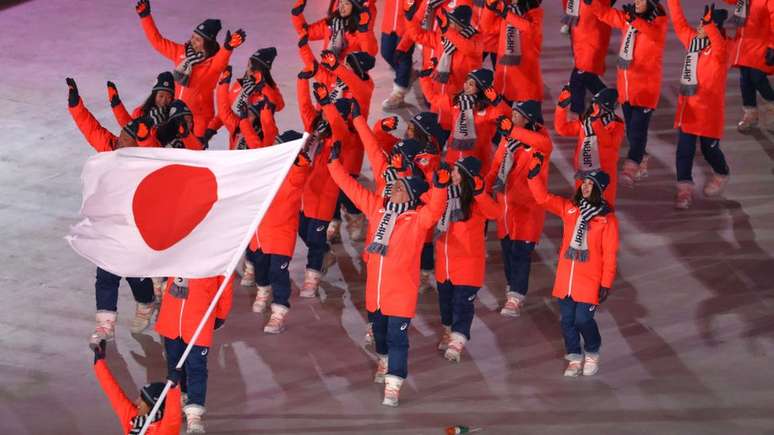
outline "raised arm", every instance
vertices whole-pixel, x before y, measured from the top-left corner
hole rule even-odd
[[[141,18],[141,25],[146,36],[146,37],[153,48],[162,55],[173,62],[177,62],[180,55],[184,50],[184,45],[174,42],[163,37],[160,33],[151,15],[146,16]]]
[[[377,177],[384,172],[387,165],[387,160],[373,132],[368,126],[364,117],[362,115],[355,118],[353,123],[363,144],[367,156],[372,169],[374,177]]]
[[[695,29],[688,24],[679,0],[668,0],[669,12],[670,17],[677,36],[680,41],[686,49],[690,46],[690,42],[697,33]]]
[[[557,105],[555,109],[554,126],[557,133],[562,136],[571,137],[578,137],[580,130],[580,121],[576,119],[570,121],[567,116],[568,108]]]
[[[179,384],[170,389],[165,401],[163,417],[159,425],[159,431],[161,435],[167,435],[178,434],[182,423],[181,402],[181,394]]]
[[[122,425],[129,421],[135,412],[136,408],[131,400],[125,394],[118,383],[113,376],[106,364],[104,359],[100,359],[94,364],[94,368],[97,379],[101,387],[108,398],[114,411],[118,417]]]
[[[331,176],[334,181],[350,200],[354,203],[357,208],[368,215],[372,213],[375,208],[380,204],[380,197],[367,189],[350,176],[337,158],[328,163],[327,167]],[[333,149],[331,153],[335,152]]]
[[[722,65],[726,64],[728,57],[727,43],[725,39],[718,29],[714,22],[711,22],[703,26],[704,29],[711,42],[712,50],[711,54],[716,60],[716,61]]]
[[[117,89],[114,83],[108,80],[107,85],[107,89],[108,99],[115,118],[120,127],[122,128],[132,120],[132,116],[128,112],[119,96]]]
[[[591,5],[591,9],[598,19],[613,27],[620,29],[626,29],[628,26],[626,15],[623,11],[612,8],[607,2],[592,1]]]
[[[117,138],[100,124],[88,110],[84,105],[82,99],[79,98],[76,106],[67,108],[77,126],[91,146],[98,152],[112,151]]]
[[[440,188],[433,186],[430,190],[430,198],[427,204],[418,211],[418,223],[421,228],[428,229],[435,225],[444,213],[447,203],[447,188]]]
[[[488,219],[492,220],[497,219],[501,216],[501,212],[499,204],[489,195],[485,193],[480,193],[474,197],[475,203],[479,211],[482,215]]]
[[[313,128],[312,124],[317,115],[317,111],[313,105],[309,85],[309,79],[298,78],[297,83],[297,91],[296,93],[299,112],[304,128],[307,132],[311,132]]]
[[[559,196],[549,193],[546,186],[546,180],[542,177],[537,176],[534,172],[536,168],[534,165],[530,167],[530,171],[527,182],[530,190],[537,204],[543,207],[548,211],[561,217],[563,216],[566,206],[569,201]],[[547,168],[536,167],[538,172],[546,171]],[[537,160],[535,157],[533,161]],[[547,165],[548,161],[544,163]]]

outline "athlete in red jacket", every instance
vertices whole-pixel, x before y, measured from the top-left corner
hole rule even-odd
[[[181,357],[219,288],[226,278],[222,276],[194,279],[176,278],[168,280],[155,329],[163,339],[168,372],[173,374]],[[202,418],[205,412],[205,404],[208,377],[207,358],[212,342],[213,331],[222,327],[232,307],[233,276],[228,278],[225,288],[213,312],[207,319],[183,366],[182,375],[181,390],[188,395],[183,411],[186,415],[187,433],[205,433]]]
[[[704,194],[709,197],[721,195],[728,181],[729,169],[719,143],[723,135],[726,80],[728,69],[728,44],[723,31],[723,23],[727,17],[727,11],[707,6],[697,29],[689,25],[685,17],[679,0],[669,0],[670,15],[678,38],[687,51],[681,73],[680,92],[674,126],[678,129],[678,140],[676,157],[677,187],[675,207],[679,209],[691,208],[693,196],[693,183],[692,172],[697,140],[700,140],[702,154],[712,168],[712,173],[704,187]]]
[[[603,192],[609,181],[607,174],[601,171],[586,172],[583,182],[571,200],[548,193],[544,182],[537,177],[544,162],[543,156],[536,152],[528,178],[529,187],[537,202],[562,219],[563,229],[562,243],[559,253],[555,284],[551,295],[558,299],[561,315],[561,326],[566,349],[565,359],[569,361],[564,376],[575,377],[582,373],[585,377],[596,374],[599,367],[599,353],[601,338],[594,316],[597,306],[606,300],[615,279],[619,239],[617,218],[602,198]],[[581,336],[584,342],[583,352],[581,348]]]
[[[609,25],[601,21],[594,13],[591,0],[561,0],[565,6],[565,14],[562,20],[570,36],[572,53],[574,60],[574,67],[569,81],[573,98],[570,110],[578,116],[585,111],[586,90],[594,94],[606,87],[600,78],[605,72],[605,59],[611,34],[611,29]],[[615,0],[593,0],[606,2],[607,6],[613,4]]]
[[[203,137],[210,122],[214,115],[213,92],[220,75],[228,63],[233,49],[239,46],[245,41],[246,33],[240,29],[233,33],[227,32],[222,51],[216,41],[216,37],[221,28],[220,20],[208,19],[204,21],[195,28],[190,40],[184,44],[174,42],[163,37],[160,33],[151,15],[150,0],[139,0],[136,5],[136,10],[141,20],[141,24],[148,41],[155,50],[175,64],[174,77],[177,85],[175,98],[183,100],[191,108],[195,121],[195,129],[194,134],[198,137]]]
[[[621,177],[622,184],[632,188],[635,182],[648,175],[648,156],[646,152],[648,129],[651,117],[659,101],[661,89],[663,54],[667,28],[667,20],[666,13],[658,0],[636,0],[633,4],[624,5],[622,10],[613,9],[600,2],[593,3],[595,13],[601,20],[622,31],[622,42],[619,51],[617,74],[617,87],[626,125],[626,134],[630,146],[627,160],[624,161]],[[615,179],[616,169],[603,168]]]
[[[378,50],[378,45],[371,24],[371,13],[366,6],[364,0],[345,0],[339,1],[337,7],[328,16],[308,25],[304,13],[307,0],[297,0],[291,11],[293,25],[300,37],[307,36],[309,41],[323,41],[323,48],[331,50],[342,60],[351,52],[364,51],[375,57]]]
[[[451,170],[451,182],[447,189],[447,205],[444,213],[434,228],[435,242],[435,269],[441,320],[444,330],[438,349],[445,351],[444,356],[448,361],[459,362],[464,346],[470,338],[470,330],[475,311],[474,301],[478,291],[483,284],[486,267],[486,235],[485,226],[488,219],[496,219],[500,214],[498,204],[488,195],[484,193],[484,182],[480,174],[481,162],[474,157],[467,157],[456,162]]]
[[[617,187],[617,165],[620,147],[624,134],[624,125],[622,121],[615,113],[618,95],[615,89],[605,88],[593,97],[591,105],[578,120],[569,120],[567,114],[567,107],[572,99],[567,85],[560,94],[559,101],[556,107],[554,121],[555,129],[559,135],[578,138],[574,154],[573,164],[576,171],[575,176],[575,188],[579,187],[582,182],[585,173],[601,170],[611,175],[609,184],[604,193],[604,199],[611,207],[615,207]]]
[[[340,146],[334,146],[328,166],[332,177],[339,186],[368,217],[370,221],[377,222],[368,248],[366,294],[366,306],[369,311],[374,312],[373,327],[376,349],[379,356],[379,364],[374,381],[384,380],[385,385],[383,405],[397,406],[401,386],[408,373],[408,327],[416,309],[419,273],[420,253],[426,231],[433,226],[444,210],[446,203],[446,186],[450,180],[449,170],[439,170],[427,205],[420,205],[419,198],[429,187],[421,177],[400,178],[393,185],[388,198],[368,190],[348,175],[338,160]]]
[[[133,119],[147,116],[153,119],[156,126],[166,121],[168,113],[168,106],[173,101],[175,92],[175,85],[172,73],[166,71],[159,74],[149,96],[142,105],[135,108],[130,115],[120,98],[115,83],[107,81],[107,89],[108,99],[119,126],[123,127]]]
[[[527,174],[534,150],[550,158],[553,147],[548,131],[544,126],[539,102],[532,100],[514,103],[511,118],[501,117],[498,121],[498,131],[502,137],[486,181],[487,189],[494,194],[500,207],[500,214],[497,219],[497,234],[502,252],[506,284],[505,292],[506,300],[500,314],[507,317],[519,317],[529,289],[529,277],[532,264],[532,253],[540,240],[545,220],[545,210],[535,202],[527,187]],[[539,175],[548,181],[548,167]]]
[[[234,113],[234,107],[229,104],[229,83],[231,79],[231,66],[228,66],[221,76],[217,89],[218,117],[226,127],[229,133],[229,149],[252,149],[273,145],[277,136],[277,129],[273,113],[274,106],[268,97],[263,97],[254,104],[245,100],[243,104],[239,104],[236,109],[238,114]]]
[[[394,72],[393,88],[391,93],[387,99],[382,102],[382,110],[393,110],[403,106],[405,96],[409,89],[412,69],[412,60],[414,45],[406,50],[406,55],[401,57],[396,61],[395,54],[397,46],[405,32],[406,26],[406,11],[414,5],[419,5],[420,1],[412,0],[385,0],[384,5],[384,13],[381,28],[381,39],[380,50],[382,58],[387,62]]]
[[[760,114],[763,115],[765,125],[770,131],[774,131],[774,92],[767,76],[774,73],[774,3],[770,0],[724,0],[728,3],[735,6],[730,21],[736,25],[736,33],[730,48],[730,52],[732,65],[740,69],[740,85],[743,101],[743,116],[738,125],[739,132],[747,133],[757,126]],[[756,93],[760,94],[763,100],[760,110],[758,103]]]
[[[110,371],[105,361],[106,353],[106,341],[102,340],[93,348],[94,354],[94,369],[97,379],[110,402],[121,424],[122,433],[129,434],[138,434],[145,424],[149,413],[155,405],[166,383],[157,382],[144,385],[140,390],[140,397],[132,402],[126,395]],[[181,411],[181,394],[178,385],[181,379],[181,371],[175,370],[169,373],[169,379],[173,384],[149,426],[145,434],[154,435],[178,435],[182,424]]]
[[[130,122],[122,128],[120,135],[117,137],[100,125],[84,105],[79,95],[76,83],[72,78],[67,78],[68,92],[68,110],[79,129],[92,147],[98,152],[108,152],[119,148],[139,146],[157,146],[157,142],[153,136],[151,122],[145,118],[139,118]],[[96,317],[95,329],[89,340],[91,346],[95,346],[102,340],[113,340],[115,335],[115,325],[117,314],[118,290],[121,278],[101,268],[97,268],[95,281]],[[154,293],[151,279],[126,277],[137,304],[134,318],[131,324],[131,332],[140,333],[148,326],[154,309]]]
[[[304,186],[311,169],[312,162],[306,150],[301,150],[265,215],[250,244],[246,253],[246,270],[248,264],[253,279],[251,285],[257,285],[257,292],[252,308],[253,312],[261,314],[271,301],[271,313],[270,318],[264,328],[264,333],[277,334],[285,330],[285,319],[290,307],[291,282],[288,269],[295,247],[299,223],[299,214]],[[280,142],[300,139],[302,135],[293,131],[289,131],[280,136]],[[248,273],[243,278],[243,286],[245,287],[245,279],[250,278]]]

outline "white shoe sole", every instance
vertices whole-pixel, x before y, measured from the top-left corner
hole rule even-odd
[[[385,398],[382,403],[382,405],[383,405],[391,407],[396,407],[400,404],[399,403],[398,401],[389,400]]]

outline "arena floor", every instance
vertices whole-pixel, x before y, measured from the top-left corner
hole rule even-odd
[[[261,320],[251,312],[252,291],[236,287],[233,312],[212,347],[206,421],[209,434],[341,434],[439,434],[449,425],[480,426],[485,434],[650,433],[679,434],[774,434],[774,283],[774,134],[739,135],[734,127],[741,110],[737,70],[729,72],[725,138],[722,142],[733,175],[724,198],[709,200],[698,195],[692,211],[673,211],[675,131],[672,127],[679,67],[684,54],[671,29],[665,55],[663,98],[651,124],[651,176],[634,190],[620,189],[618,207],[621,236],[618,277],[612,295],[598,314],[603,340],[601,372],[593,378],[563,379],[563,348],[558,321],[558,308],[550,294],[561,227],[554,216],[547,219],[545,237],[537,249],[525,315],[514,320],[497,313],[505,297],[498,241],[490,236],[487,282],[480,294],[471,340],[460,364],[448,363],[435,349],[440,330],[435,294],[423,294],[411,332],[410,373],[397,410],[381,406],[382,387],[370,381],[376,357],[361,345],[365,328],[363,265],[349,239],[334,248],[339,262],[326,277],[321,300],[300,300],[294,292],[287,331],[279,336],[264,335]],[[0,340],[0,434],[106,434],[120,431],[116,419],[93,375],[87,340],[94,323],[94,267],[69,249],[63,237],[78,219],[81,166],[92,152],[67,113],[65,76],[75,77],[86,104],[109,129],[118,130],[106,100],[105,80],[115,81],[127,106],[134,107],[145,96],[157,73],[171,67],[147,44],[130,1],[28,1],[0,10],[0,210],[1,269]],[[208,1],[153,1],[153,13],[162,32],[173,40],[187,39],[193,26],[208,16],[221,18],[225,29],[246,28],[248,42],[234,54],[235,73],[241,74],[249,54],[260,46],[276,45],[280,53],[273,70],[289,105],[277,117],[280,129],[300,128],[294,95],[296,74],[300,67],[289,15],[290,1]],[[125,389],[133,394],[145,382],[165,377],[161,341],[153,331],[132,337],[127,326],[135,308],[128,288],[122,283],[117,338],[109,347],[108,363]],[[567,38],[559,33],[560,2],[547,0],[543,68],[547,88],[546,115],[550,123],[554,98],[572,70]],[[556,139],[551,172],[552,191],[570,193],[572,140]],[[382,115],[379,104],[391,89],[391,75],[381,58],[373,75],[377,84],[371,121]],[[305,251],[301,243],[290,272],[296,285],[302,281]],[[699,188],[709,167],[697,156],[695,174]],[[326,2],[311,0],[307,17],[319,17]],[[613,66],[620,35],[615,32],[607,65]],[[686,14],[698,18],[702,3],[691,1]],[[604,78],[612,87],[615,71],[611,67]],[[404,117],[418,110],[414,105],[399,112]],[[213,141],[224,147],[222,132]]]

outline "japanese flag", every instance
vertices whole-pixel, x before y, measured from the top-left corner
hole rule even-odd
[[[168,277],[202,278],[230,273],[247,245],[289,170],[306,137],[298,140],[255,150],[203,151],[157,148],[125,148],[112,152],[98,153],[87,160],[82,173],[83,197],[81,209],[82,221],[74,226],[66,239],[75,251],[98,266],[119,276],[136,277]]]

